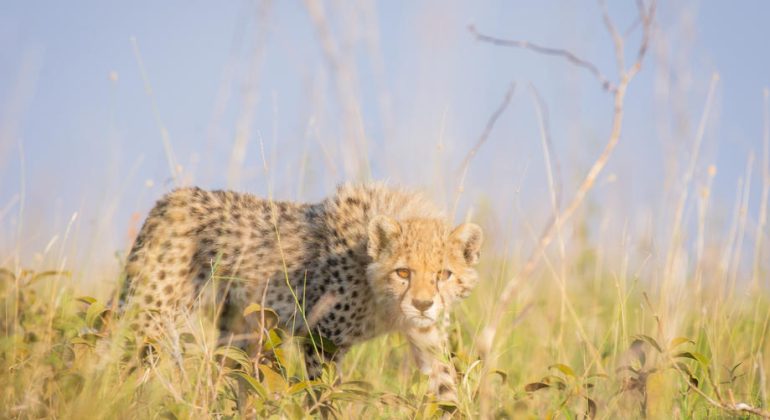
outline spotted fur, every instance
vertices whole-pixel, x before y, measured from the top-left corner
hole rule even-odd
[[[145,337],[160,337],[181,324],[182,315],[209,298],[201,296],[206,285],[215,281],[213,301],[218,303],[220,333],[225,337],[237,337],[259,328],[257,317],[242,317],[243,309],[252,303],[261,303],[277,312],[282,328],[297,334],[317,333],[335,344],[331,355],[307,345],[305,361],[310,378],[320,373],[320,358],[339,359],[351,345],[394,330],[405,334],[412,347],[420,370],[429,375],[429,389],[441,400],[456,400],[455,373],[446,356],[445,338],[441,322],[452,302],[467,296],[477,283],[476,266],[483,235],[479,226],[467,222],[452,229],[438,210],[418,194],[375,184],[341,186],[332,197],[315,204],[270,201],[247,194],[189,188],[175,190],[158,201],[145,222],[128,257],[123,301],[134,315],[133,326]]]

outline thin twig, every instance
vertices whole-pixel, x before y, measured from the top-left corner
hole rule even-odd
[[[471,160],[477,154],[479,150],[487,140],[491,133],[498,119],[509,105],[515,91],[516,83],[511,83],[502,101],[488,120],[483,131],[474,145],[468,152],[462,162],[459,168],[459,179],[453,202],[452,215],[455,216],[459,203],[460,197],[464,190],[465,181]]]
[[[642,40],[639,47],[635,64],[638,70],[641,66],[643,59],[648,49],[651,30],[653,25],[653,16],[655,15],[656,9],[657,1],[653,0],[650,4],[649,8],[645,11],[643,0],[637,0],[638,13],[642,22],[642,27],[643,33]]]
[[[483,145],[488,139],[497,121],[509,104],[515,91],[516,85],[515,83],[511,83],[502,101],[498,107],[490,117],[483,131],[472,148],[467,153],[460,166],[461,180],[459,184],[459,189],[462,190],[465,178],[471,161],[475,156]]]
[[[611,92],[615,92],[616,88],[613,83],[606,78],[596,65],[586,60],[579,57],[567,50],[542,46],[528,41],[520,40],[514,40],[499,38],[480,33],[473,24],[467,28],[475,37],[477,40],[493,44],[493,45],[528,49],[541,54],[563,57],[570,62],[575,65],[586,69],[594,75],[600,82],[604,90]]]
[[[617,29],[610,17],[604,0],[599,0],[599,4],[602,10],[602,18],[604,24],[612,38],[615,49],[615,55],[619,73],[623,73],[625,69],[624,39]],[[645,19],[642,14],[642,10],[640,8],[639,14],[640,14],[639,18],[643,23]]]

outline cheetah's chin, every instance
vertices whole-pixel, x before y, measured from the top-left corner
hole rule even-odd
[[[425,316],[417,316],[409,319],[409,322],[415,327],[419,328],[423,328],[431,326],[435,323],[435,320]]]

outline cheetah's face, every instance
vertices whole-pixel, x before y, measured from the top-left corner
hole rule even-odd
[[[379,302],[385,305],[401,321],[417,327],[426,327],[435,323],[442,311],[459,298],[467,297],[478,281],[477,273],[473,267],[478,263],[479,251],[483,238],[481,227],[471,223],[463,223],[451,231],[442,221],[435,219],[411,219],[399,222],[384,216],[376,216],[369,224],[368,253],[373,260],[368,269],[368,278],[375,291]]]

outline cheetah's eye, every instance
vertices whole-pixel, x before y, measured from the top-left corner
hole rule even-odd
[[[447,280],[452,276],[452,272],[446,269],[444,270],[439,271],[437,276],[438,278],[438,280],[443,281]]]
[[[398,268],[400,269],[396,269],[395,271],[398,276],[403,279],[409,279],[411,275],[411,271],[409,269],[403,268]]]

